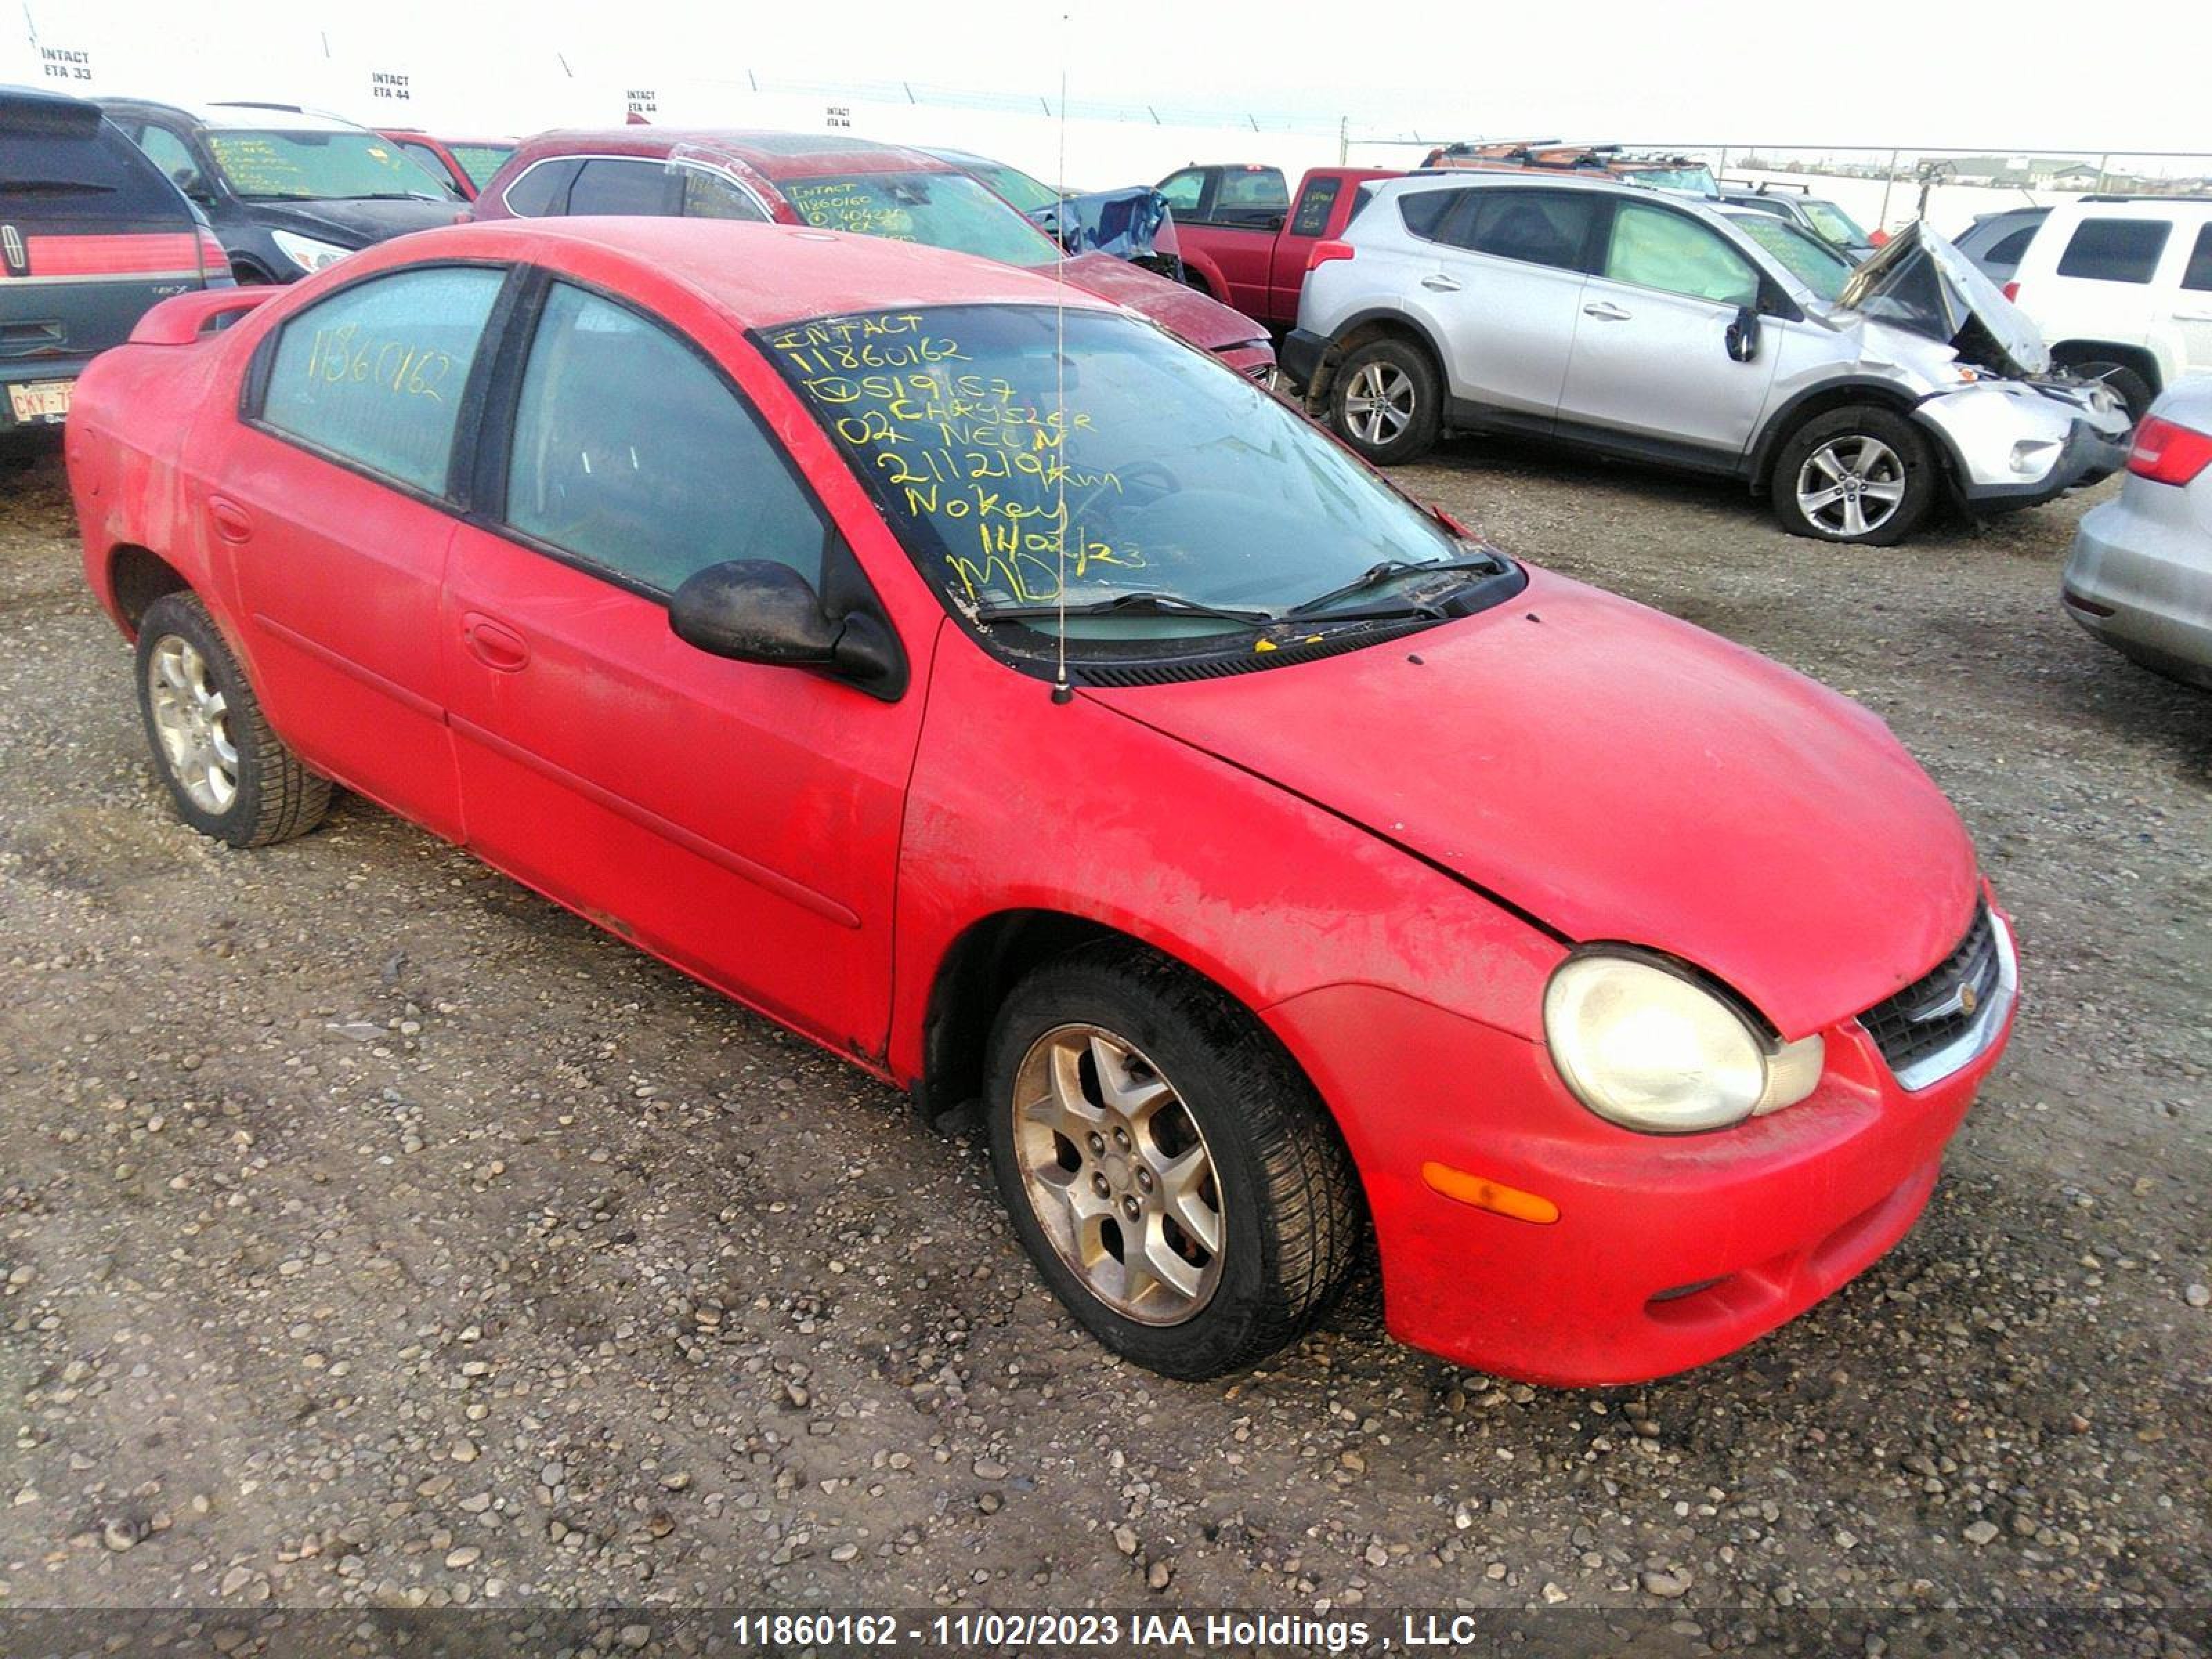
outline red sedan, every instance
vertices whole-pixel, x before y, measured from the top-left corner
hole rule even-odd
[[[1051,1288],[1103,1342],[1164,1373],[1206,1377],[1259,1361],[1316,1319],[1372,1237],[1396,1335],[1487,1371],[1580,1385],[1650,1377],[1723,1354],[1811,1305],[1894,1243],[1927,1200],[1944,1147],[2008,1034],[2017,981],[2010,937],[1954,811],[1875,716],[1785,669],[1689,626],[1507,558],[1407,499],[1251,382],[1136,319],[1023,271],[911,245],[787,227],[607,220],[458,226],[372,248],[295,287],[171,300],[82,379],[67,443],[90,584],[137,648],[137,689],[157,770],[189,824],[239,847],[305,833],[340,785],[431,829],[618,935],[907,1090],[928,1119],[980,1110],[1013,1225]]]

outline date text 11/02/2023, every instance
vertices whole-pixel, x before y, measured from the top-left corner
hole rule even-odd
[[[916,1615],[817,1613],[744,1613],[732,1620],[732,1632],[743,1641],[779,1647],[789,1645],[968,1650],[1121,1650],[1133,1648],[1346,1654],[1399,1645],[1377,1623],[1366,1620],[1288,1613],[1158,1612],[1139,1613],[980,1611]],[[1430,1647],[1452,1644],[1451,1621],[1443,1615],[1407,1615],[1402,1620],[1403,1646]]]

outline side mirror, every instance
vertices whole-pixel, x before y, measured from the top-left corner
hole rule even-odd
[[[1727,353],[1736,362],[1748,363],[1757,357],[1760,340],[1761,325],[1757,312],[1750,305],[1740,307],[1725,336]]]
[[[872,690],[893,696],[903,686],[903,660],[888,629],[872,615],[861,610],[832,621],[812,586],[796,569],[772,561],[742,560],[713,565],[696,573],[678,589],[669,605],[671,629],[679,638],[703,652],[736,660],[769,665],[822,668]]]

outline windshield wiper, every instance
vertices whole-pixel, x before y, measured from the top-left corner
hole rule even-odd
[[[1339,601],[1415,574],[1480,569],[1494,574],[1504,568],[1496,556],[1486,553],[1470,556],[1448,556],[1423,561],[1388,560],[1373,566],[1353,580],[1297,605],[1284,613],[1285,618],[1300,618],[1316,615]]]
[[[1218,606],[1167,592],[1144,590],[1124,592],[1105,599],[1065,605],[1052,604],[1015,604],[979,606],[974,614],[982,622],[1121,615],[1209,617],[1255,625],[1270,624],[1280,619],[1273,611]]]

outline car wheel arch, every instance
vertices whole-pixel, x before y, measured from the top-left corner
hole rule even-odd
[[[1764,494],[1771,489],[1774,462],[1791,437],[1808,422],[1838,409],[1864,404],[1884,408],[1911,420],[1916,428],[1928,434],[1947,471],[1954,466],[1948,442],[1936,428],[1917,416],[1915,398],[1891,383],[1878,380],[1856,378],[1824,383],[1796,394],[1766,422],[1755,443],[1747,480],[1752,494]]]
[[[2051,354],[2053,365],[2066,366],[2097,361],[2110,361],[2133,370],[2145,380],[2154,398],[2165,389],[2167,377],[2156,353],[2146,345],[2130,345],[2110,340],[2069,338],[2051,343]]]
[[[1426,354],[1437,375],[1437,386],[1450,396],[1443,356],[1427,329],[1402,312],[1380,311],[1357,314],[1342,324],[1329,342],[1307,392],[1309,401],[1325,398],[1339,367],[1356,351],[1378,340],[1396,338],[1413,346]]]
[[[146,546],[124,542],[111,550],[106,562],[107,589],[115,614],[135,641],[143,617],[155,600],[173,592],[191,590],[192,583],[172,563]]]

